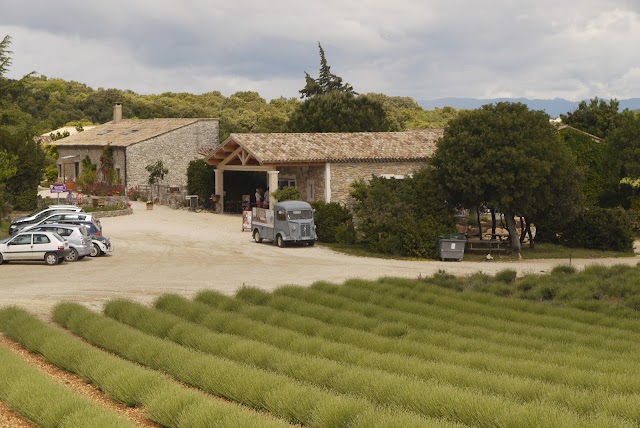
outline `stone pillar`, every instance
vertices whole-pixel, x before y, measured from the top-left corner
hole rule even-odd
[[[327,162],[325,165],[325,203],[330,203],[331,201],[331,172],[330,163]]]
[[[215,194],[219,195],[220,197],[219,201],[221,205],[223,208],[223,213],[224,211],[224,187],[223,176],[224,170],[219,169],[215,169]]]
[[[269,209],[273,209],[276,202],[275,198],[273,196],[273,192],[278,189],[278,177],[279,171],[267,171],[268,175],[269,198]]]

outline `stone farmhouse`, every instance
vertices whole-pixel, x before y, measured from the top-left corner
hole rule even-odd
[[[219,144],[219,120],[214,118],[170,118],[137,120],[129,119],[122,119],[122,106],[118,102],[114,107],[114,120],[55,141],[59,156],[57,164],[59,180],[67,184],[68,188],[73,189],[77,178],[81,172],[83,159],[88,155],[93,164],[100,165],[100,157],[104,148],[109,144],[113,147],[116,175],[119,182],[126,187],[147,185],[149,174],[145,167],[160,160],[169,171],[161,184],[169,186],[187,186],[187,167],[192,160],[202,159],[202,154]]]
[[[273,190],[287,186],[295,186],[301,188],[304,200],[349,203],[351,183],[359,179],[367,180],[374,176],[402,178],[419,168],[434,154],[437,140],[443,136],[443,129],[427,129],[401,132],[319,133],[289,133],[233,134],[204,158],[207,163],[216,167],[216,194],[224,196],[224,171],[264,171],[267,175],[266,186]],[[270,205],[275,202],[271,196]]]

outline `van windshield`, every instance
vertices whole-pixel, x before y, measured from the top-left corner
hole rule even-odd
[[[291,211],[287,211],[287,219],[290,220],[294,220],[311,219],[313,218],[313,214],[312,210],[289,210]]]

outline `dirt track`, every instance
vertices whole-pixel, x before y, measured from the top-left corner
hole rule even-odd
[[[415,277],[431,275],[441,269],[453,274],[466,275],[481,271],[491,274],[509,267],[521,273],[544,273],[559,264],[566,264],[567,260],[523,260],[515,262],[472,262],[404,261],[347,256],[319,246],[279,248],[268,243],[254,244],[249,232],[241,232],[241,216],[197,213],[157,206],[152,210],[146,210],[143,203],[133,202],[134,215],[101,219],[105,235],[112,240],[115,250],[111,255],[94,259],[88,257],[81,261],[51,267],[41,263],[24,263],[14,262],[0,266],[0,306],[15,304],[37,314],[46,316],[57,301],[73,300],[99,310],[104,302],[115,297],[125,297],[148,303],[161,294],[171,292],[190,297],[203,288],[211,288],[230,294],[244,284],[270,290],[284,284],[308,285],[321,280],[338,283],[350,278],[374,279],[383,276]],[[589,264],[636,264],[640,258],[624,258],[589,260],[573,259],[572,264],[580,269]]]

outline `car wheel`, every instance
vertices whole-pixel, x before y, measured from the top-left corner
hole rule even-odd
[[[2,254],[0,254],[0,265],[4,263],[4,260]]]
[[[101,251],[98,245],[94,243],[92,246],[92,250],[90,254],[90,257],[97,257],[101,255]]]
[[[276,243],[278,247],[283,248],[285,245],[284,238],[283,240],[282,235],[278,234],[276,238]]]
[[[78,254],[77,250],[73,248],[71,248],[69,249],[69,253],[65,258],[65,260],[71,262],[78,260],[79,255]]]
[[[49,252],[51,253],[46,253],[44,257],[44,260],[47,265],[56,265],[58,262],[58,256],[54,253],[53,253]]]
[[[256,243],[260,243],[264,240],[260,237],[260,234],[258,230],[256,229],[253,234],[253,238]]]

